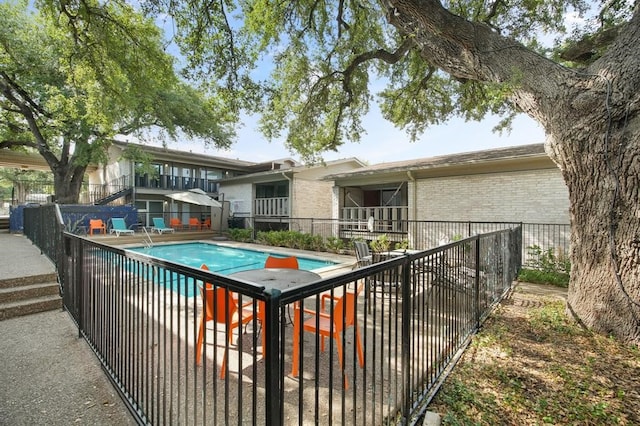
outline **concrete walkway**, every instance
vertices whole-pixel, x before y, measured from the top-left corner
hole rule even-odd
[[[66,311],[57,310],[0,321],[0,425],[133,425],[135,422],[102,369],[95,355],[84,340],[78,337],[78,330]],[[0,233],[1,260],[0,265],[0,279],[17,278],[56,272],[52,264],[24,235]]]

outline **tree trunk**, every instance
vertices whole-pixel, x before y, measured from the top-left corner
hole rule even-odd
[[[481,23],[468,21],[449,12],[437,0],[393,0],[388,20],[408,37],[413,38],[424,60],[458,78],[483,82],[506,83],[514,88],[510,98],[516,106],[543,125],[547,133],[546,151],[560,168],[569,192],[572,233],[571,248],[571,279],[568,294],[568,308],[587,327],[640,345],[640,72],[640,8],[636,8],[633,17],[603,55],[587,69],[573,70],[561,66],[502,36]]]
[[[547,151],[559,166],[569,191],[570,203],[572,269],[568,295],[568,308],[584,325],[598,332],[613,336],[640,345],[640,178],[640,82],[637,71],[640,67],[640,57],[629,49],[638,45],[640,37],[637,15],[618,40],[596,64],[587,70],[575,72],[573,78],[564,80],[565,90],[559,90],[553,105],[542,109],[548,133]]]
[[[52,168],[54,175],[55,201],[60,204],[76,204],[78,203],[86,166],[73,166],[69,164],[64,165],[60,165],[56,168]]]
[[[561,168],[569,191],[571,227],[571,256],[572,266],[568,297],[568,307],[571,313],[586,326],[598,332],[640,344],[640,229],[638,196],[640,169],[638,142],[640,138],[640,129],[629,122],[626,116],[623,122],[594,119],[591,127],[578,127],[567,125],[568,132],[563,132],[561,145],[549,140],[548,151]],[[585,122],[585,116],[574,119],[573,123]],[[593,131],[595,127],[603,127],[602,131]],[[612,115],[624,116],[613,111]]]

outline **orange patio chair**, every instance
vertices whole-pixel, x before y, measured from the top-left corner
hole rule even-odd
[[[89,226],[89,235],[93,235],[96,231],[99,235],[101,233],[106,235],[106,226],[104,222],[100,219],[90,219]]]
[[[195,229],[200,230],[202,229],[202,225],[199,220],[200,219],[196,218],[192,217],[193,218],[189,218],[189,222],[188,225],[189,229]]]
[[[283,258],[272,256],[271,255],[266,259],[264,267],[267,268],[280,268],[299,269],[299,265],[296,257],[292,256]]]
[[[359,328],[355,311],[356,299],[364,286],[359,285],[356,292],[345,292],[343,296],[337,297],[326,294],[322,296],[321,312],[305,308],[301,308],[301,304],[294,304],[293,333],[293,345],[292,376],[297,377],[299,373],[299,355],[301,331],[320,335],[321,351],[325,351],[325,337],[335,339],[341,371],[344,367],[344,352],[342,338],[343,330],[354,326],[355,332],[357,354],[360,367],[364,367],[364,355]],[[324,312],[326,299],[335,302],[332,312]],[[301,312],[311,316],[304,321]],[[344,388],[348,390],[348,383],[345,375]]]
[[[205,219],[202,224],[203,229],[211,229],[211,218],[209,217]]]
[[[221,324],[227,334],[229,344],[233,344],[233,330],[246,324],[253,320],[254,316],[253,310],[248,308],[254,302],[250,302],[239,307],[233,293],[227,289],[222,287],[215,288],[211,283],[206,283],[204,287],[200,287],[203,304],[199,325],[196,347],[196,364],[200,365],[202,358],[202,350],[204,346],[204,335],[206,331],[206,322],[210,321],[214,321]],[[220,378],[224,379],[226,375],[226,346],[221,368]],[[210,270],[204,263],[200,269]]]
[[[170,222],[169,226],[174,229],[183,229],[184,227],[184,226],[179,218],[170,218]]]

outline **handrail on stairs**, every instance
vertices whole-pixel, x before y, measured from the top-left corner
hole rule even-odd
[[[143,238],[143,242],[146,248],[150,248],[153,247],[153,242],[151,238],[151,236],[148,232],[145,226],[142,227],[142,228],[145,235]]]

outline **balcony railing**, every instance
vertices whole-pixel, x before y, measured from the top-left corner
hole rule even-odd
[[[54,257],[62,278],[64,304],[140,424],[365,424],[369,425],[406,424],[416,420],[474,332],[510,287],[520,265],[520,228],[470,237],[438,248],[409,254],[401,253],[367,267],[280,292],[224,276],[100,244],[94,240],[64,233],[60,242],[48,245],[43,239],[53,239],[50,234],[35,235],[56,228],[44,222],[56,217],[52,205],[25,211],[25,235],[49,247],[57,244]],[[255,316],[230,343],[225,325],[208,325],[204,344],[206,353],[200,366],[196,364],[195,345],[202,306],[198,288],[206,283],[232,292]],[[294,329],[289,322],[303,319],[299,306],[319,311],[328,296],[338,296],[364,288],[360,295],[324,311],[343,341],[343,360],[337,359],[337,338],[328,338],[324,352],[318,335]],[[359,327],[363,352],[360,366],[353,323]],[[297,353],[298,374],[292,375],[293,355]],[[225,377],[221,379],[222,357],[226,357]],[[261,332],[266,334],[266,350],[261,344]],[[355,322],[346,314],[347,310],[355,312]],[[294,341],[299,342],[294,353]]]
[[[213,180],[207,179],[186,177],[182,177],[166,175],[161,175],[155,178],[151,178],[148,176],[144,176],[136,175],[135,180],[136,188],[143,188],[169,190],[179,190],[200,189],[209,193],[214,193],[218,191],[219,183]]]
[[[384,232],[388,233],[403,232],[407,232],[406,228],[402,227],[403,221],[408,220],[408,206],[379,206],[377,207],[345,207],[341,209],[340,220],[347,222],[352,222],[357,225],[362,230],[367,230],[373,232]],[[370,227],[371,219],[373,222]]]
[[[289,197],[275,197],[273,198],[258,198],[254,200],[254,212],[255,216],[289,216]]]

